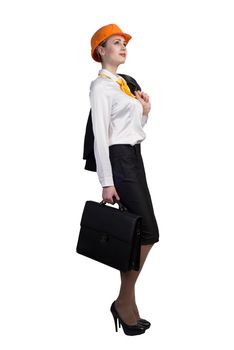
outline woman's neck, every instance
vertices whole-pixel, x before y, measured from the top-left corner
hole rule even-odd
[[[106,64],[102,64],[102,69],[105,69],[111,72],[112,74],[117,75],[116,71],[117,71],[118,66],[114,66]]]

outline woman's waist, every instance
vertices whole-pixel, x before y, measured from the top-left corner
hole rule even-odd
[[[113,144],[109,146],[109,150],[110,156],[120,156],[125,155],[125,156],[137,153],[141,153],[141,142],[138,142],[134,144],[126,143],[119,143]]]

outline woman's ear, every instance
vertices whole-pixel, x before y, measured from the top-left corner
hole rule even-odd
[[[104,48],[102,46],[98,46],[97,49],[98,54],[101,56],[105,55],[104,54]]]

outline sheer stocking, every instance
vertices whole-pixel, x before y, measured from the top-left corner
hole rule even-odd
[[[117,298],[115,304],[116,308],[121,318],[126,324],[131,325],[136,324],[138,319],[140,318],[139,312],[136,304],[135,297],[135,285],[138,277],[141,271],[147,256],[149,252],[153,245],[141,245],[141,252],[140,267],[139,271],[132,270],[125,272],[120,272],[121,278],[121,284],[119,294]]]

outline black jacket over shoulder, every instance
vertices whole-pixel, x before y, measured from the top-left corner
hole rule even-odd
[[[96,162],[94,152],[94,137],[92,125],[91,108],[90,110],[86,127],[85,135],[84,140],[83,157],[86,161],[84,169],[92,171],[96,171]],[[118,75],[122,76],[126,81],[131,91],[134,95],[134,91],[141,90],[140,86],[139,85],[136,81],[135,79],[128,75],[118,73]]]

